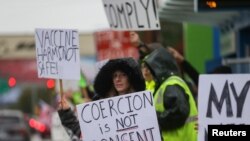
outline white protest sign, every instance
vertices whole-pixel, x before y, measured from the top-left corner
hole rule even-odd
[[[149,91],[143,91],[141,92],[133,93],[125,95],[113,97],[83,104],[77,105],[77,111],[81,129],[84,141],[132,141],[160,141],[161,139],[157,118],[155,108],[153,104],[153,97]]]
[[[158,13],[156,0],[103,0],[103,3],[107,18],[109,22],[111,28],[117,30],[160,30],[160,25]]]
[[[249,91],[250,83],[250,74],[226,74],[222,75],[216,74],[211,75],[200,75],[199,80],[198,102],[199,116],[198,115],[199,123],[199,133],[198,137],[199,141],[203,141],[207,140],[208,130],[208,125],[216,125],[223,124],[221,125],[232,124],[238,125],[241,124],[250,124],[250,119],[249,121],[250,113],[250,89]]]
[[[39,79],[40,78],[44,78],[65,79],[70,79],[79,80],[80,78],[80,65],[79,42],[79,37],[78,32],[77,30],[63,29],[36,29],[35,31],[36,51],[38,74]]]

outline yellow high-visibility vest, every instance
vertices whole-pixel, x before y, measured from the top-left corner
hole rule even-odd
[[[164,105],[163,101],[165,89],[167,88],[167,86],[173,85],[177,85],[181,86],[189,97],[190,110],[188,120],[187,118],[186,122],[183,127],[177,129],[172,131],[166,131],[162,130],[163,141],[197,141],[197,132],[195,129],[195,125],[197,121],[197,116],[198,114],[196,104],[191,92],[187,85],[180,77],[176,76],[171,76],[171,77],[164,81],[162,85],[160,86],[155,95],[154,98],[155,107],[157,112],[163,112],[164,110]]]
[[[155,81],[153,80],[149,81],[145,81],[146,89],[147,90],[148,90],[153,94],[155,90]]]

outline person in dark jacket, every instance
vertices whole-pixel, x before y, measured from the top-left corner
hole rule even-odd
[[[180,73],[175,60],[173,56],[165,49],[165,48],[161,47],[156,49],[151,53],[144,58],[143,61],[151,72],[154,78],[156,85],[154,95],[154,103],[156,108],[159,125],[161,129],[163,138],[164,141],[196,141],[197,137],[197,133],[195,129],[195,126],[197,118],[197,109],[195,101],[189,88],[185,81],[180,77]]]
[[[110,60],[100,69],[94,81],[94,89],[96,93],[95,97],[94,95],[94,100],[96,100],[111,97],[125,94],[129,93],[142,91],[145,90],[145,85],[143,77],[140,68],[139,64],[132,58],[119,58],[121,59],[116,59]],[[59,106],[59,111],[58,109],[59,116],[63,125],[68,128],[72,130],[73,133],[79,137],[81,136],[81,132],[79,122],[73,111],[71,110],[65,101],[65,100],[61,100]]]
[[[181,71],[181,77],[184,78],[184,73],[186,74],[191,78],[195,85],[191,84],[193,83],[188,83],[193,95],[196,100],[197,98],[198,91],[197,93],[198,86],[199,72],[192,66],[190,62],[189,62],[176,50],[172,47],[166,47],[166,48],[173,56],[177,62]],[[140,40],[139,34],[137,32],[131,31],[130,34],[130,39],[131,45],[138,48],[139,54],[139,62],[141,62],[145,56],[146,56],[156,49],[161,47],[163,46],[159,43],[152,43],[146,44]]]

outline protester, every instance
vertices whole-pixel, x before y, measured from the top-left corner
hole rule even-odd
[[[180,77],[180,73],[175,60],[171,54],[164,48],[160,47],[145,57],[143,61],[149,68],[154,77],[156,85],[155,90],[154,99],[159,125],[161,129],[164,141],[197,141],[197,133],[195,129],[195,125],[197,121],[197,109],[195,101],[189,88],[185,81]]]
[[[141,69],[143,76],[145,80],[146,90],[149,90],[153,95],[155,91],[155,86],[156,88],[154,78],[149,69],[149,68],[146,63],[141,63]]]
[[[139,66],[134,59],[130,58],[123,58],[119,59],[114,59],[109,61],[101,68],[96,77],[94,83],[94,87],[95,91],[97,94],[94,99],[96,100],[99,99],[111,97],[125,94],[135,92],[141,91],[145,90],[145,85],[143,77]],[[62,99],[59,103],[59,109],[58,111],[62,124],[63,125],[73,131],[73,133],[79,137],[81,136],[81,132],[79,122],[77,118],[74,114],[70,109],[64,99]]]
[[[173,56],[176,60],[178,64],[178,67],[181,73],[181,77],[185,80],[189,87],[192,92],[192,94],[196,102],[198,91],[198,84],[199,74],[197,70],[177,51],[172,47],[166,47],[166,48]],[[156,49],[161,47],[163,46],[159,43],[152,43],[146,44],[143,42],[141,40],[138,33],[131,31],[130,34],[130,39],[131,45],[138,48],[139,52],[139,62],[141,62],[145,56],[149,54]],[[153,89],[152,87],[154,84],[155,86],[154,81],[149,81],[145,79],[146,81],[146,89],[152,91]],[[184,79],[184,73],[188,75],[192,80],[192,82],[191,82],[186,79]],[[142,71],[146,72],[146,66],[144,70],[142,67]]]

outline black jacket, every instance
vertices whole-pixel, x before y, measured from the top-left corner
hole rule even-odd
[[[79,122],[73,111],[70,108],[66,110],[58,110],[58,112],[62,125],[71,130],[75,136],[76,135],[79,139],[81,135],[81,132]]]
[[[162,130],[173,130],[178,128],[184,125],[185,122],[188,117],[190,109],[189,102],[189,98],[182,87],[178,85],[170,85],[172,86],[168,86],[165,90],[163,99],[164,103],[164,112],[157,112],[158,119],[159,125]],[[156,86],[155,93],[164,81],[168,79],[171,75],[179,76],[180,73],[174,58],[173,57],[169,52],[167,52],[165,48],[162,47],[155,50],[147,56],[144,59],[144,61],[148,66],[155,79],[156,83]]]

